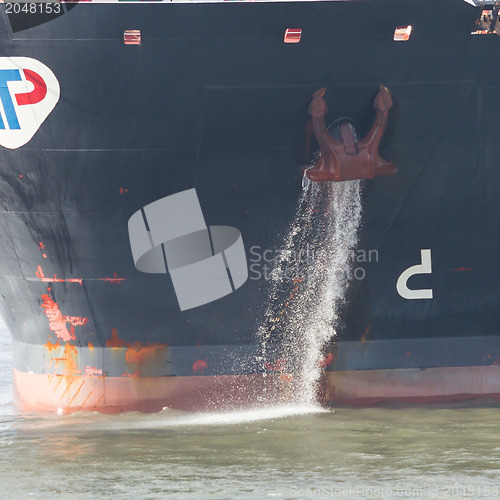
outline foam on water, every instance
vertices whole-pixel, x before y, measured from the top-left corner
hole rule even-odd
[[[266,313],[258,333],[261,344],[261,360],[266,368],[292,373],[293,401],[301,405],[316,405],[317,386],[322,370],[321,362],[325,344],[335,336],[339,318],[339,311],[345,299],[352,272],[351,257],[357,243],[358,233],[362,210],[359,181],[311,183],[306,180],[295,217],[285,237],[283,250],[271,274],[271,289]]]
[[[190,425],[224,425],[248,423],[265,420],[271,420],[295,416],[306,415],[328,411],[318,408],[312,407],[309,405],[283,405],[281,406],[254,408],[246,410],[223,412],[210,412],[193,414],[176,417],[169,417],[160,422],[155,422],[153,426],[158,427],[167,426]],[[149,422],[146,426],[150,426]]]
[[[12,386],[12,365],[11,338],[9,333],[1,318],[0,320],[0,416],[6,413],[10,413],[12,410],[12,401],[13,397]]]
[[[118,415],[107,415],[99,413],[80,412],[70,415],[47,415],[43,417],[34,414],[26,415],[18,420],[16,428],[28,433],[50,432],[55,433],[70,433],[116,431],[126,431],[154,429],[163,429],[185,427],[222,426],[245,424],[269,420],[270,421],[286,418],[329,412],[328,410],[308,405],[279,405],[281,406],[250,408],[251,409],[217,412],[209,412],[189,413],[166,408],[161,412],[154,414],[145,414],[134,412]]]

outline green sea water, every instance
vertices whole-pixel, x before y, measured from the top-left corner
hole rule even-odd
[[[158,498],[205,499],[390,498],[500,498],[500,407],[486,403],[449,407],[430,406],[420,407],[356,409],[340,408],[323,410],[308,406],[263,408],[229,413],[188,414],[169,410],[149,415],[135,413],[113,416],[82,412],[70,416],[54,415],[18,414],[13,406],[10,367],[9,336],[2,331],[0,351],[0,498],[77,498],[154,499]]]

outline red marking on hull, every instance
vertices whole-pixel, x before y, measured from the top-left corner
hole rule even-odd
[[[488,355],[483,357],[483,360],[492,364],[492,365],[496,365],[500,364],[500,359],[498,356],[496,359],[490,355]]]
[[[208,368],[207,361],[209,360],[197,360],[193,365],[193,367],[192,368],[194,373],[196,373],[203,374],[206,368],[207,369]]]
[[[44,312],[49,321],[49,329],[54,332],[59,339],[66,342],[77,339],[74,333],[74,326],[80,326],[84,325],[88,322],[88,318],[63,315],[58,305],[51,296],[47,294],[43,294],[41,297],[43,302],[42,302],[41,306],[44,310]],[[69,331],[67,327],[67,322],[71,325]]]
[[[453,272],[458,272],[473,271],[473,268],[469,268],[461,267],[460,268],[452,269]]]
[[[66,279],[58,278],[55,273],[53,278],[47,278],[44,274],[41,265],[37,265],[36,275],[42,282],[53,283],[77,283],[81,285],[83,284],[83,278],[68,278]],[[97,278],[97,280],[107,282],[111,284],[121,284],[128,279],[124,278],[119,278],[117,273],[113,273],[113,277]],[[44,258],[48,258],[47,257],[46,253],[42,254]]]
[[[57,274],[54,274],[54,278],[46,278],[40,265],[38,265],[37,268],[36,275],[42,282],[55,283],[61,283],[65,282],[70,283],[77,283],[81,285],[83,284],[83,279],[69,278],[71,279],[63,279],[57,278]]]
[[[71,316],[64,316],[65,321],[69,322],[71,325],[76,326],[81,326],[85,325],[88,321],[88,318],[77,317]]]
[[[125,347],[126,343],[126,342],[118,337],[117,328],[112,328],[111,331],[111,335],[112,335],[111,339],[106,340],[106,346],[109,347]]]
[[[126,189],[122,187],[121,188],[120,186],[119,191],[122,196],[124,193],[128,193],[128,189]]]
[[[104,278],[99,278],[100,281],[105,281],[110,283],[111,284],[116,284],[121,285],[127,279],[123,278],[119,278],[117,274],[118,273],[113,273],[113,277],[109,277],[107,276]]]
[[[26,80],[33,84],[34,88],[31,92],[17,94],[15,95],[16,99],[18,105],[36,104],[42,101],[45,97],[47,93],[47,87],[42,77],[32,70],[25,69],[23,70]]]
[[[102,376],[103,374],[103,373],[102,369],[97,369],[97,367],[85,366],[85,375],[94,375]]]

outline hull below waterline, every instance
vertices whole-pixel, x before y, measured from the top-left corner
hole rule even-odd
[[[255,407],[264,404],[292,404],[301,402],[293,386],[293,376],[288,374],[258,375],[237,375],[170,377],[107,377],[87,375],[73,376],[25,373],[14,369],[13,374],[16,404],[21,411],[72,413],[82,410],[114,414],[126,411],[156,412],[166,408],[188,411],[225,411]],[[463,401],[481,398],[500,401],[500,365],[482,366],[385,370],[365,370],[341,372],[328,372],[323,375],[319,388],[319,399],[324,406],[346,405],[363,407],[384,403],[415,403],[420,404]]]
[[[341,372],[329,372],[326,377],[324,388],[325,392],[323,399],[325,403],[353,406],[369,406],[382,403],[412,403],[423,404],[441,402],[455,402],[481,398],[487,399],[500,400],[500,366],[495,364],[490,366],[443,367],[420,369],[377,370]]]
[[[288,376],[284,374],[269,375],[265,377],[257,375],[198,376],[184,377],[107,377],[87,375],[71,376],[26,373],[13,369],[15,403],[21,411],[72,413],[79,411],[95,411],[111,414],[116,414],[126,411],[157,412],[167,407],[174,409],[188,411],[226,411],[246,408],[265,403],[264,398],[272,400],[273,404],[287,404],[293,400]]]

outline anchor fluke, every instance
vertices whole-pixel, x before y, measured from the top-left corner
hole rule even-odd
[[[320,148],[321,155],[313,167],[306,170],[306,175],[309,180],[319,182],[332,181],[337,182],[358,179],[371,179],[375,177],[393,175],[397,172],[397,168],[392,164],[381,157],[378,149],[387,123],[389,109],[393,106],[391,94],[387,87],[380,85],[378,94],[375,98],[373,105],[377,112],[374,123],[365,137],[359,139],[352,121],[344,119],[337,122],[337,129],[330,132],[326,126],[325,117],[328,109],[324,96],[327,88],[321,88],[314,93],[308,111],[311,116],[311,120],[314,133]],[[332,138],[333,133],[338,140]]]
[[[373,107],[377,110],[383,112],[388,112],[390,108],[392,108],[393,104],[392,97],[390,92],[388,88],[383,85],[379,85],[379,91],[375,97]]]

